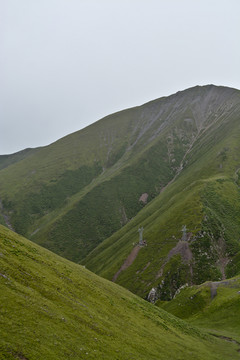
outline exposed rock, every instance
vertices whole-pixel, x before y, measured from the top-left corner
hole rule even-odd
[[[173,297],[173,298],[177,297],[175,296],[178,295],[182,289],[183,289],[187,287],[188,287],[188,283],[187,283],[183,285],[179,288],[178,289],[175,293]]]
[[[143,204],[147,204],[147,200],[149,195],[146,193],[144,193],[140,196],[139,201],[142,202]]]
[[[148,296],[147,300],[152,303],[154,304],[157,300],[158,298],[157,294],[157,290],[156,288],[152,288],[149,293]]]
[[[0,272],[0,276],[1,276],[6,279],[7,279],[7,276],[1,273]]]

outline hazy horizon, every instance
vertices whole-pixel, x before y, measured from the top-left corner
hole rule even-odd
[[[39,3],[28,0],[0,0],[0,8],[1,30],[0,41],[2,52],[0,59],[1,76],[0,95],[0,154],[9,154],[31,147],[45,146],[110,114],[127,108],[137,106],[163,96],[167,96],[194,86],[213,84],[240,89],[239,69],[240,57],[239,41],[240,25],[239,19],[240,3],[236,0],[205,0],[197,3],[186,0],[179,1],[135,0],[128,1],[92,0],[43,0]]]

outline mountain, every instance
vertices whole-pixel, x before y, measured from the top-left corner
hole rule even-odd
[[[182,285],[200,284],[208,280],[218,281],[225,278],[240,273],[240,244],[239,240],[240,228],[240,198],[238,173],[240,166],[240,126],[240,104],[239,91],[234,91],[210,87],[198,90],[206,92],[202,99],[192,100],[192,108],[197,105],[203,107],[201,111],[203,122],[201,127],[183,156],[178,176],[174,177],[165,189],[125,226],[102,243],[88,255],[84,262],[88,268],[100,275],[113,280],[142,296],[146,296],[152,287],[157,289],[160,299],[165,300],[172,299],[175,293]],[[143,226],[146,245],[137,249],[139,226]],[[219,104],[217,110],[213,111],[213,104]],[[226,97],[226,90],[228,95],[232,94],[231,99]],[[187,229],[184,234],[182,230],[184,225]],[[133,254],[138,249],[136,258]],[[221,93],[222,102],[219,97]]]
[[[176,291],[184,284],[199,284],[207,280],[217,281],[240,273],[240,201],[238,172],[240,167],[240,126],[240,90],[210,85],[202,87],[198,86],[148,103],[144,105],[113,114],[80,131],[66,137],[8,165],[0,171],[1,222],[9,224],[19,233],[39,244],[75,262],[81,262],[91,270],[126,287],[142,297],[146,297],[153,286],[161,300],[172,299]],[[144,246],[138,246],[139,227],[144,227],[143,234]]]
[[[221,336],[230,341],[240,342],[240,319],[236,315],[240,306],[240,275],[231,279],[215,282],[207,282],[201,285],[183,288],[175,298],[169,302],[164,302],[158,301],[157,305],[171,313],[193,324],[206,329],[210,332],[216,335]]]
[[[26,149],[13,154],[5,155],[0,155],[0,170],[5,168],[24,159],[25,158],[33,154],[39,150],[39,148],[31,149],[32,148],[28,148]]]
[[[0,343],[0,359],[26,359],[30,360],[75,359],[127,359],[174,359],[237,359],[239,355],[237,351],[239,346],[234,343],[229,343],[222,339],[214,337],[155,306],[139,298],[120,286],[99,277],[89,271],[83,267],[60,257],[1,226],[0,227],[0,242],[1,246],[0,263],[1,272],[0,277],[1,310],[0,325],[1,332]]]

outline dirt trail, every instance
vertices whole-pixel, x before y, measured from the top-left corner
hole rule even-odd
[[[236,341],[237,340],[230,338],[232,337],[228,337],[223,335],[219,335],[214,333],[210,333],[210,335],[211,335],[224,340],[230,342],[237,344],[239,346],[240,346],[240,342]],[[240,353],[240,348],[236,351]]]
[[[162,276],[163,272],[165,266],[174,255],[180,254],[182,259],[182,262],[188,264],[190,264],[192,259],[192,254],[191,250],[187,241],[179,240],[179,241],[175,247],[170,250],[162,265],[160,270],[159,271],[156,276],[156,280],[157,279]],[[190,266],[190,271],[192,275],[192,269]]]
[[[221,285],[227,286],[234,287],[234,282],[237,280],[239,280],[239,278],[235,278],[237,279],[232,279],[228,280],[224,279],[219,281],[211,281],[208,283],[210,288],[211,297],[212,301],[216,295],[217,297],[217,291],[218,287],[223,286]]]
[[[141,249],[141,246],[138,245],[134,247],[129,255],[121,267],[113,277],[112,280],[114,282],[116,281],[121,272],[128,268],[134,261],[136,258],[140,249]]]
[[[226,257],[220,257],[218,262],[220,271],[222,275],[222,279],[224,280],[226,279],[226,275],[225,270],[226,267],[229,262],[229,259]]]
[[[1,199],[0,200],[0,213],[3,217],[6,224],[10,230],[14,231],[14,229],[10,222],[9,216],[4,213],[4,210],[3,205]]]

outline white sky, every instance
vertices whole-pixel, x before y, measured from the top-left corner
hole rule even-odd
[[[113,112],[141,104],[159,97],[168,95],[192,86],[210,84],[230,86],[240,89],[240,0],[0,0],[0,154],[11,153],[25,148],[46,145]]]

